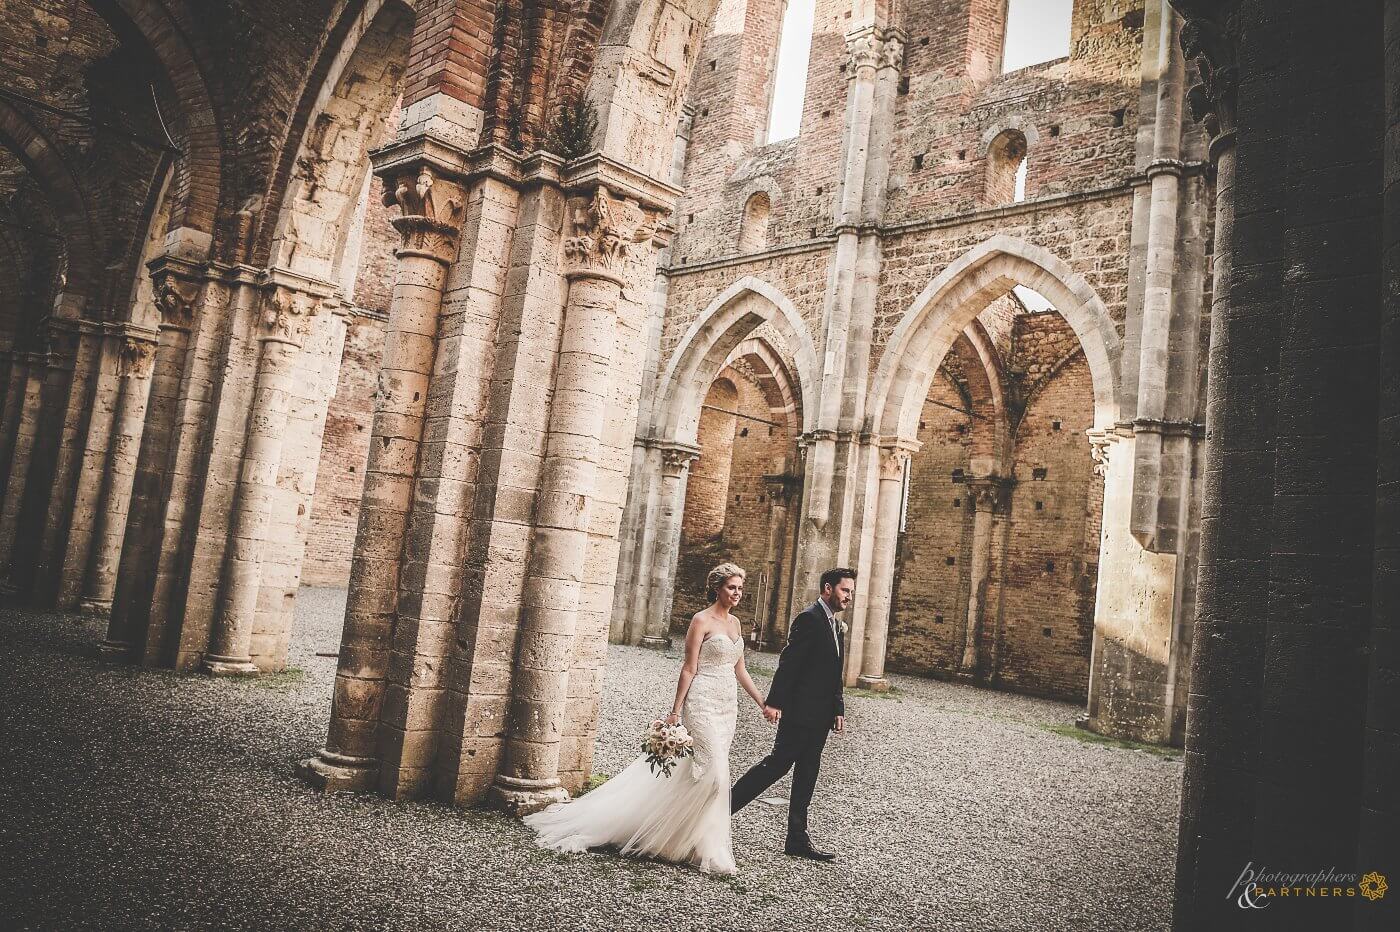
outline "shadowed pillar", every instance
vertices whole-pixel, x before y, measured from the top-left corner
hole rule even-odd
[[[372,789],[378,772],[376,736],[396,615],[400,569],[422,436],[441,304],[448,268],[454,259],[465,208],[461,189],[425,168],[406,172],[386,185],[385,204],[399,206],[403,214],[392,221],[402,238],[387,325],[367,463],[327,742],[316,758],[303,762],[301,774],[314,785],[327,791]]]
[[[969,480],[969,490],[974,510],[974,518],[970,573],[969,594],[964,647],[961,665],[964,671],[975,672],[979,659],[978,646],[985,609],[985,601],[992,546],[992,530],[994,513],[1004,510],[1009,489],[1009,481],[994,476]]]
[[[879,478],[874,545],[870,580],[868,584],[870,596],[866,615],[863,646],[858,684],[863,688],[879,691],[888,690],[889,686],[884,674],[889,621],[905,470],[909,458],[920,446],[917,442],[900,441],[881,445],[879,453]]]
[[[259,360],[240,473],[218,613],[215,618],[209,650],[202,661],[203,670],[214,675],[252,674],[259,672],[250,655],[266,538],[276,488],[297,360],[319,302],[315,297],[277,285],[265,297],[258,323]]]
[[[607,402],[618,310],[628,257],[653,236],[647,214],[633,201],[615,199],[600,185],[589,198],[570,199],[571,218],[564,243],[568,289],[550,413],[547,445],[535,501],[534,538],[526,568],[504,759],[490,795],[494,802],[517,816],[569,797],[559,778],[560,740],[565,728],[567,689],[579,612],[599,444],[607,422]]]
[[[675,444],[661,448],[662,458],[658,497],[657,527],[652,558],[649,563],[650,578],[642,581],[650,592],[643,606],[645,625],[640,646],[664,649],[671,644],[669,634],[675,571],[679,551],[686,490],[686,479],[690,464],[700,455],[698,449]]]

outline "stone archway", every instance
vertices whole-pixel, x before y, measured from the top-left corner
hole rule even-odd
[[[894,331],[872,381],[869,430],[882,437],[913,440],[919,407],[928,384],[947,350],[985,305],[1019,283],[1039,292],[1056,307],[1070,325],[1083,348],[1093,377],[1096,429],[1111,429],[1119,420],[1121,390],[1119,377],[1122,341],[1104,303],[1085,280],[1049,250],[1000,234],[978,245],[951,264],[924,288]]]
[[[752,342],[763,344],[762,354],[773,359],[777,356],[769,342],[753,340],[760,328],[769,328],[792,356],[792,371],[784,363],[774,371],[784,372],[785,389],[775,387],[799,430],[807,431],[815,414],[816,357],[811,338],[793,303],[773,286],[757,278],[744,277],[720,292],[692,323],[661,374],[656,403],[649,422],[639,426],[637,443],[642,447],[629,484],[628,511],[632,523],[625,529],[618,577],[645,580],[643,585],[616,589],[610,633],[612,639],[655,646],[666,643],[689,464],[699,453],[697,441],[703,399],[722,370]]]
[[[872,381],[868,432],[877,440],[867,449],[868,493],[876,505],[861,547],[861,567],[868,569],[867,598],[855,607],[852,640],[860,644],[851,651],[846,678],[871,688],[883,688],[886,643],[905,462],[918,447],[919,414],[936,372],[955,342],[989,303],[1022,284],[1039,292],[1058,309],[1077,337],[1092,375],[1095,430],[1110,431],[1119,420],[1119,369],[1121,342],[1107,308],[1086,281],[1046,249],[998,234],[961,256],[926,286],[897,326]]]

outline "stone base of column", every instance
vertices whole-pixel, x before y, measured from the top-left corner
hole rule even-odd
[[[668,637],[664,637],[644,636],[639,642],[639,646],[646,648],[661,650],[667,649],[672,646],[672,640]]]
[[[105,639],[99,647],[99,655],[105,660],[119,662],[127,660],[131,650],[131,645],[126,642],[109,639]]]
[[[379,763],[376,759],[342,755],[323,749],[315,757],[300,761],[295,770],[297,776],[318,791],[326,794],[371,792],[376,787]]]
[[[857,678],[857,687],[863,689],[875,692],[888,692],[891,687],[889,681],[882,676],[878,677],[869,677],[862,675]]]
[[[257,666],[251,662],[250,658],[225,657],[216,655],[206,655],[202,662],[201,667],[204,672],[213,676],[242,676],[257,675],[261,672]]]
[[[111,617],[112,601],[108,599],[83,599],[78,603],[77,610],[79,614],[104,619]]]
[[[556,781],[540,781],[519,779],[498,775],[488,794],[488,804],[496,808],[502,809],[516,818],[520,818],[546,808],[555,803],[569,801],[569,792]]]

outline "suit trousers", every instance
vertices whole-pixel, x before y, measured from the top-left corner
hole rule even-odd
[[[787,832],[787,843],[808,843],[807,825],[809,808],[815,787],[822,754],[830,729],[792,722],[784,718],[780,722],[773,750],[739,779],[731,790],[731,810],[736,813],[792,770],[793,774]]]

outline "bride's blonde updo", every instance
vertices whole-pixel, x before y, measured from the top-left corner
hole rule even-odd
[[[714,567],[708,574],[706,580],[706,587],[707,597],[712,603],[717,597],[718,590],[730,577],[737,576],[746,579],[746,571],[733,562],[725,562]]]

